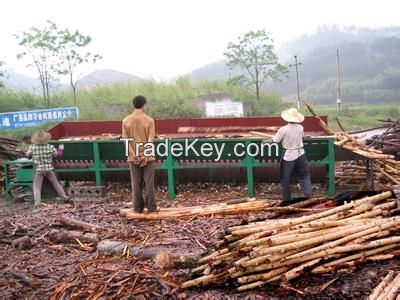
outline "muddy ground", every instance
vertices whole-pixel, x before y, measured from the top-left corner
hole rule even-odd
[[[39,299],[52,297],[55,299],[112,297],[117,298],[152,298],[229,299],[360,299],[367,296],[389,270],[400,270],[400,260],[396,259],[379,263],[367,263],[356,268],[339,273],[316,276],[306,275],[291,283],[291,287],[287,288],[271,285],[244,293],[235,293],[235,286],[207,287],[185,290],[179,290],[179,284],[189,278],[189,270],[164,270],[157,267],[152,258],[143,257],[140,251],[154,248],[173,253],[201,254],[212,250],[214,244],[221,236],[227,226],[239,224],[251,217],[262,217],[263,213],[254,215],[200,217],[178,220],[156,221],[132,221],[118,216],[118,209],[129,206],[130,190],[128,185],[112,185],[107,187],[107,195],[102,198],[74,198],[75,205],[67,204],[49,204],[42,208],[33,210],[31,204],[1,204],[0,210],[0,297],[8,299],[17,298]],[[104,230],[98,232],[99,240],[107,239],[124,241],[140,252],[134,253],[125,251],[124,255],[105,256],[100,254],[93,243],[76,241],[64,242],[56,242],[50,238],[50,231],[55,230],[69,230],[58,222],[63,215],[101,226]],[[165,186],[158,188],[157,196],[159,207],[174,206],[188,206],[208,204],[246,197],[246,186],[238,186],[207,184],[196,185],[180,186],[176,200],[172,203],[168,200]],[[19,250],[6,243],[22,236],[29,236],[33,244],[31,249]],[[257,187],[259,195],[274,196],[279,197],[279,186],[266,185]]]

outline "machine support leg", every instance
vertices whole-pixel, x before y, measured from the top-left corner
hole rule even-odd
[[[6,162],[4,165],[5,187],[5,196],[6,200],[12,200],[11,190],[10,179],[9,165]]]
[[[252,163],[253,165],[253,159],[247,152],[245,160],[246,164],[247,178],[248,196],[250,197],[254,196],[254,183],[253,168]],[[250,142],[246,142],[246,146],[248,147],[249,143]]]
[[[168,156],[166,160],[167,169],[167,173],[168,187],[169,197],[171,201],[175,199],[175,189],[174,170],[174,161],[170,149],[171,151],[171,147],[169,144],[169,149]]]
[[[100,158],[99,145],[97,142],[93,142],[94,161],[93,163],[95,171],[95,176],[96,186],[101,186],[103,185],[103,181],[101,171],[101,163]]]
[[[335,193],[335,161],[334,148],[334,144],[333,139],[329,139],[328,142],[328,161],[329,159],[328,172],[329,184],[328,191],[328,195],[334,195]]]

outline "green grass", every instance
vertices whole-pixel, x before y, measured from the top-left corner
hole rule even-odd
[[[133,110],[131,100],[134,95],[143,94],[149,99],[145,110],[153,117],[158,119],[204,117],[203,109],[204,99],[209,97],[220,98],[224,95],[228,94],[235,100],[244,102],[246,116],[264,116],[279,115],[282,110],[297,105],[293,99],[283,101],[277,93],[266,93],[262,95],[260,100],[256,100],[255,94],[245,89],[229,85],[224,81],[203,81],[192,83],[186,78],[182,77],[171,83],[148,80],[137,83],[110,85],[78,90],[78,100],[76,105],[79,109],[79,120],[121,120]],[[313,108],[320,115],[328,115],[329,124],[333,129],[338,130],[338,126],[335,120],[337,116],[347,130],[355,130],[377,126],[381,124],[377,119],[400,119],[400,113],[399,104],[389,104],[348,104],[342,105],[342,111],[338,114],[335,105],[313,104]],[[18,111],[44,108],[43,101],[40,96],[27,93],[15,92],[0,88],[0,112]],[[63,107],[74,106],[72,92],[69,90],[54,92],[51,107]],[[1,131],[0,135],[18,138],[31,134],[39,128],[49,128],[55,125],[50,123],[34,128]],[[309,116],[309,113],[302,108],[302,112]]]
[[[384,124],[378,120],[385,120],[389,119],[396,120],[400,119],[400,106],[396,103],[385,103],[383,104],[346,104],[341,106],[341,110],[339,113],[335,105],[327,105],[315,104],[312,106],[315,112],[319,115],[327,115],[329,127],[335,130],[340,130],[335,118],[338,118],[346,131],[352,131],[369,128],[378,127]],[[306,113],[304,107],[302,110],[306,115],[310,115],[308,111]]]

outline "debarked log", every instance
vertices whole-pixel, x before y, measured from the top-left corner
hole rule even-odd
[[[78,240],[82,242],[93,243],[97,243],[98,241],[98,235],[94,233],[84,233],[76,231],[68,231],[52,229],[48,234],[49,239],[54,242],[57,243],[76,243],[77,241]]]

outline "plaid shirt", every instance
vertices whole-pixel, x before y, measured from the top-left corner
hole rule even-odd
[[[37,171],[46,171],[53,170],[54,168],[52,164],[52,159],[57,156],[57,152],[56,148],[52,145],[48,144],[35,144],[30,146],[27,152],[27,156],[32,156],[33,163],[37,165]]]

